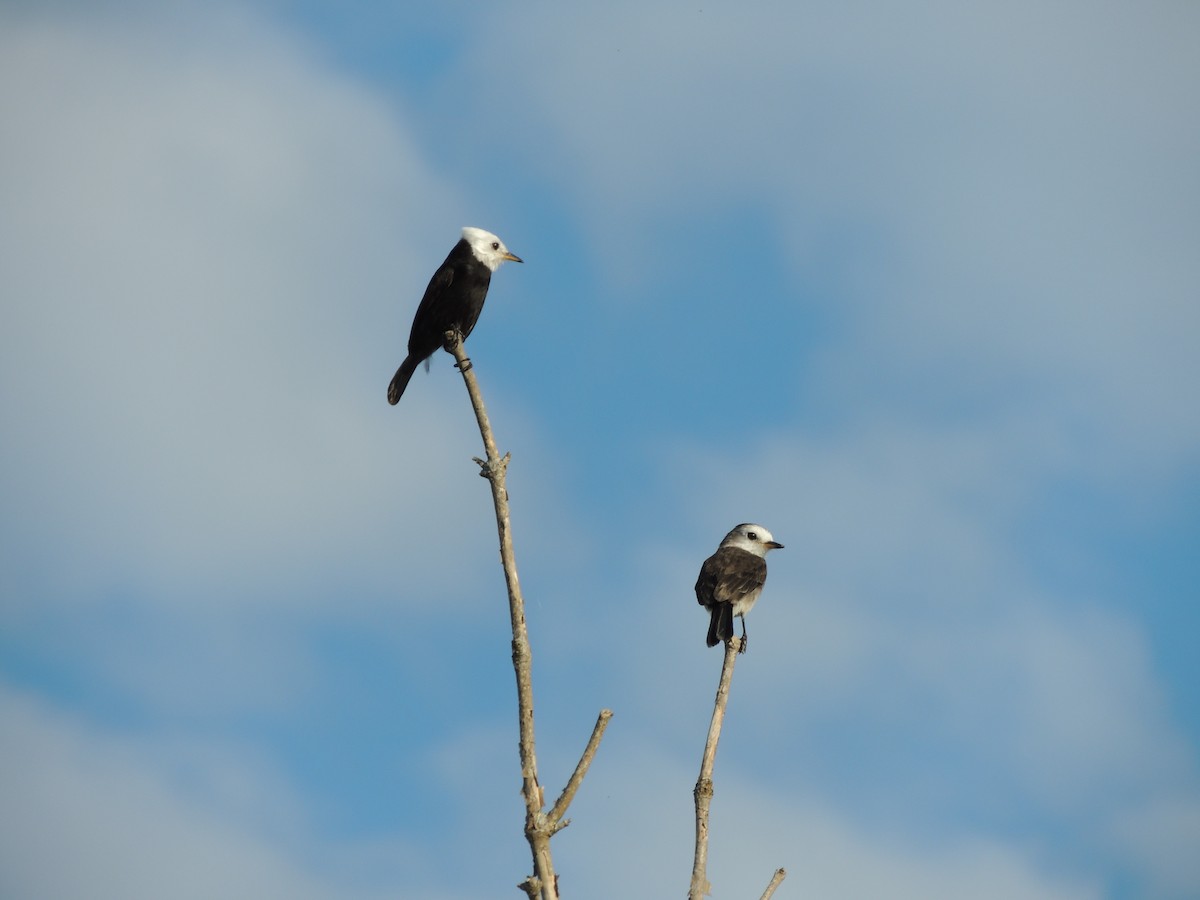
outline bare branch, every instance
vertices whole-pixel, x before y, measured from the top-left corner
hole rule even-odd
[[[535,743],[531,648],[528,638],[523,597],[518,577],[512,538],[506,476],[510,454],[500,457],[477,380],[458,333],[451,330],[444,335],[444,347],[454,355],[472,402],[486,453],[486,459],[474,458],[480,467],[480,474],[490,481],[509,602],[512,633],[512,657],[517,684],[519,720],[519,749],[526,814],[524,831],[531,850],[534,873],[518,886],[532,900],[559,900],[558,883],[550,851],[550,837],[570,822],[562,818],[589,768],[612,713],[607,709],[602,711],[581,759],[562,794],[549,814],[543,813],[544,793],[538,780]]]
[[[694,791],[696,818],[695,847],[692,878],[688,896],[690,900],[700,900],[712,891],[706,875],[709,824],[709,813],[713,792],[712,776],[716,752],[728,699],[730,684],[739,649],[741,645],[741,639],[735,636],[725,642],[725,655],[709,730],[703,755],[700,773]]]
[[[611,710],[605,708],[600,713],[583,754],[565,788],[548,815],[550,827],[556,832],[567,826],[571,820],[562,819],[591,764],[608,723],[613,714]]]
[[[781,884],[787,874],[784,868],[777,869],[763,894],[761,896],[760,900],[770,900],[779,884]]]
[[[525,833],[530,845],[535,873],[521,885],[531,898],[558,900],[557,881],[549,848],[549,832],[542,811],[542,791],[538,781],[535,745],[531,648],[528,640],[523,601],[514,554],[505,472],[511,456],[500,457],[475,374],[463,348],[461,336],[452,331],[445,334],[445,348],[454,355],[470,396],[486,452],[486,461],[480,461],[481,473],[490,482],[500,543],[500,553],[508,592],[512,633],[512,656],[517,683],[519,718],[519,749],[522,777],[522,792],[526,807]]]
[[[711,885],[706,876],[710,808],[714,790],[712,777],[716,753],[728,701],[731,680],[737,658],[744,646],[744,639],[735,636],[726,641],[723,665],[699,775],[694,791],[696,815],[695,849],[692,878],[688,896],[690,900],[700,900],[711,893]],[[766,891],[762,896],[762,900],[768,900],[786,875],[785,870],[781,868],[776,871]]]

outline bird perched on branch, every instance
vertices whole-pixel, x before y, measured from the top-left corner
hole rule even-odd
[[[427,361],[443,343],[446,331],[457,331],[464,340],[475,326],[486,298],[492,273],[505,261],[524,262],[510,251],[496,235],[476,227],[464,227],[461,238],[432,277],[415,314],[408,343],[408,354],[393,377],[388,389],[388,402],[393,405],[399,401],[418,365]]]
[[[771,533],[760,525],[745,523],[738,525],[725,536],[716,552],[703,563],[695,587],[698,602],[708,610],[711,615],[706,644],[711,647],[734,636],[733,620],[736,615],[742,617],[742,641],[740,653],[746,650],[745,615],[759,598],[767,575],[766,556],[771,549],[782,549],[783,545],[775,541]]]

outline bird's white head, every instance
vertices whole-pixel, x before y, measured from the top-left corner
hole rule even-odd
[[[726,535],[721,544],[722,548],[729,546],[745,550],[758,556],[765,557],[768,551],[774,549],[782,549],[783,545],[775,541],[772,534],[763,526],[751,523],[743,523],[738,525]]]
[[[510,252],[503,243],[496,235],[482,229],[468,226],[463,228],[462,237],[470,246],[475,257],[493,272],[505,261],[524,262],[520,258]]]

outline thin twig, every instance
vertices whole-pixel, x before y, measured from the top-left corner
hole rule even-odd
[[[763,894],[761,896],[760,900],[770,900],[776,889],[782,882],[786,876],[786,870],[782,867],[777,869]]]
[[[613,714],[611,710],[605,708],[600,713],[586,747],[569,781],[548,815],[550,826],[555,833],[570,824],[570,820],[562,818],[574,797],[594,758],[604,732]]]

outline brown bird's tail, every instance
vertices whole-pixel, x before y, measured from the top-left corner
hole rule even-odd
[[[410,354],[398,368],[388,388],[388,403],[394,405],[398,403],[418,365],[420,361]]]
[[[718,643],[732,638],[734,633],[733,624],[733,609],[731,603],[714,603],[710,608],[711,617],[707,637],[707,647],[713,647]]]

